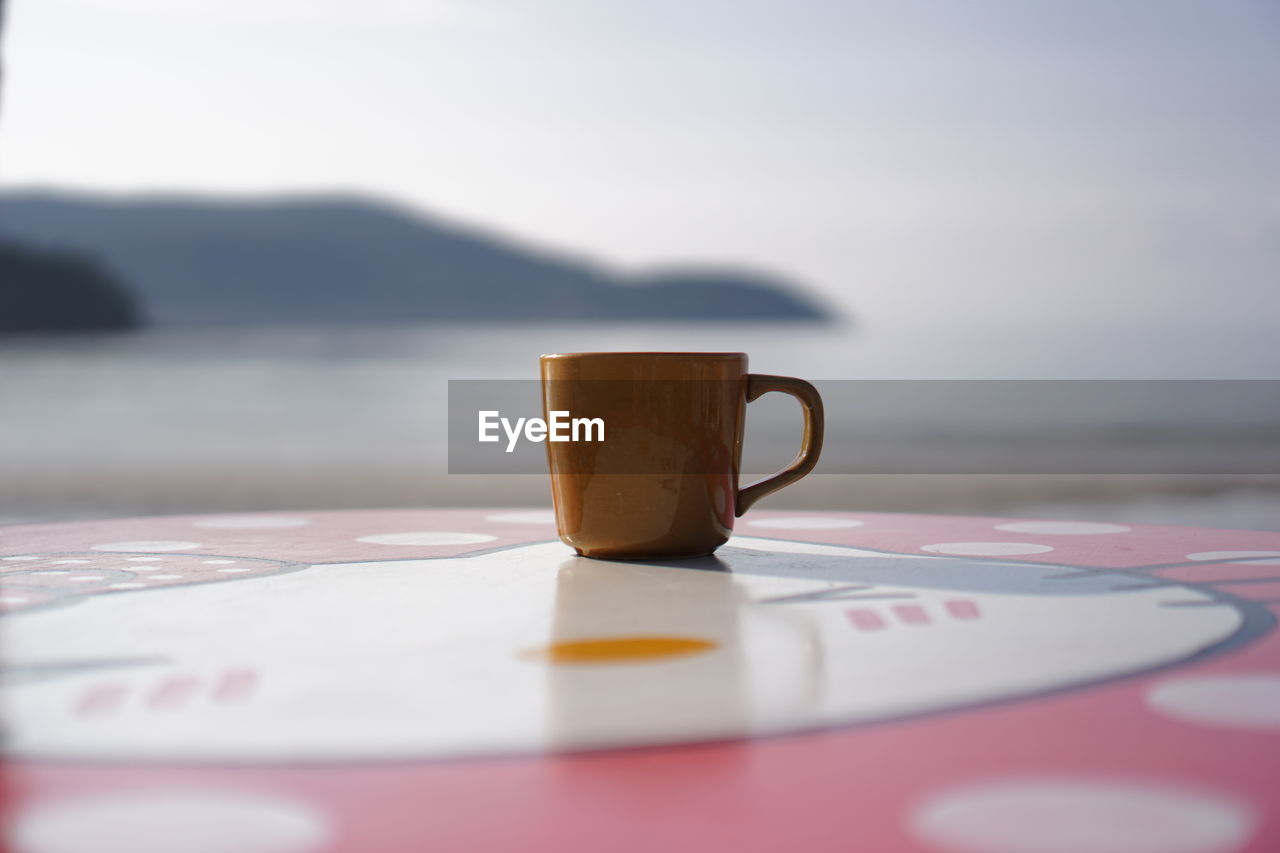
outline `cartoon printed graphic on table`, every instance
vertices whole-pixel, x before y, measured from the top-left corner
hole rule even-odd
[[[668,564],[578,559],[559,542],[524,544],[447,557],[308,565],[256,558],[120,552],[116,569],[93,569],[95,554],[28,555],[1,565],[10,610],[0,621],[7,664],[0,690],[12,754],[45,757],[227,761],[341,761],[493,755],[694,742],[880,721],[1025,698],[1175,664],[1261,631],[1243,608],[1213,591],[1136,573],[986,558],[884,553],[845,546],[738,536],[714,557]],[[147,573],[184,579],[167,587],[147,588],[138,577]],[[95,594],[77,595],[71,576],[80,573]]]

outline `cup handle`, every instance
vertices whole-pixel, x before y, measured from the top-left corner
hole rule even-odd
[[[740,517],[759,499],[783,488],[810,473],[817,463],[823,445],[824,429],[824,412],[822,400],[816,388],[808,382],[797,378],[760,374],[748,374],[746,400],[752,402],[768,392],[777,391],[791,395],[800,402],[804,413],[804,429],[801,448],[790,464],[780,472],[739,490],[735,503],[735,515]]]

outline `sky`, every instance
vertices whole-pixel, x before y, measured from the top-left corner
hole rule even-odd
[[[0,187],[52,186],[120,192],[179,190],[229,194],[343,190],[367,193],[532,243],[626,269],[699,262],[758,268],[791,278],[866,320],[983,324],[1280,324],[1280,6],[1270,0],[882,0],[246,0],[12,0],[4,43],[7,88],[0,123]]]

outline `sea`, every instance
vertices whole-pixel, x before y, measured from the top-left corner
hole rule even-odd
[[[534,493],[509,492],[503,479],[449,474],[447,391],[450,380],[536,380],[540,353],[589,351],[744,351],[753,371],[831,382],[842,380],[1191,380],[1251,380],[1243,403],[1219,407],[1213,428],[1225,430],[1221,442],[1197,425],[1196,445],[1232,449],[1241,434],[1262,461],[1253,469],[1239,453],[1224,466],[1230,476],[1211,477],[1182,462],[1186,448],[1168,441],[1141,469],[1116,473],[1168,474],[1119,488],[1104,476],[1092,491],[1083,477],[1070,489],[1025,487],[1037,472],[1032,467],[997,508],[1009,513],[1280,530],[1280,392],[1270,399],[1268,381],[1280,380],[1280,336],[1274,328],[982,326],[883,324],[836,325],[579,323],[418,325],[401,327],[152,330],[119,335],[26,337],[0,340],[0,522],[18,522],[231,508],[489,504]],[[902,439],[898,449],[909,457],[923,435],[944,473],[966,472],[964,452],[973,446],[974,410],[959,401],[929,413],[926,426],[846,403],[829,410],[830,434],[821,470],[829,477],[857,477],[856,446],[840,438],[873,421]],[[1129,442],[1168,424],[1117,422],[1130,417],[1101,402],[1058,411],[1033,404],[1001,418],[1001,438],[1060,443],[1066,432],[1086,443]],[[783,462],[797,438],[799,417],[784,399],[748,416],[748,452]],[[935,506],[917,490],[911,508],[989,511],[991,500],[966,501],[963,488]],[[876,489],[870,488],[858,506],[875,508]],[[819,503],[824,493],[815,486],[808,499]]]

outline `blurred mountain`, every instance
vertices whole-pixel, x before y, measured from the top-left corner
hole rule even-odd
[[[133,298],[110,273],[92,260],[72,252],[34,248],[0,241],[0,333],[105,331],[131,329],[140,324]]]
[[[809,322],[829,319],[824,309],[784,281],[757,273],[710,269],[680,269],[644,276],[627,276],[579,259],[554,255],[377,201],[350,196],[302,196],[255,200],[227,200],[186,196],[145,196],[122,199],[56,192],[25,192],[0,195],[0,236],[34,245],[76,250],[96,256],[135,292],[147,319],[159,326],[363,324],[449,320],[750,320]]]

